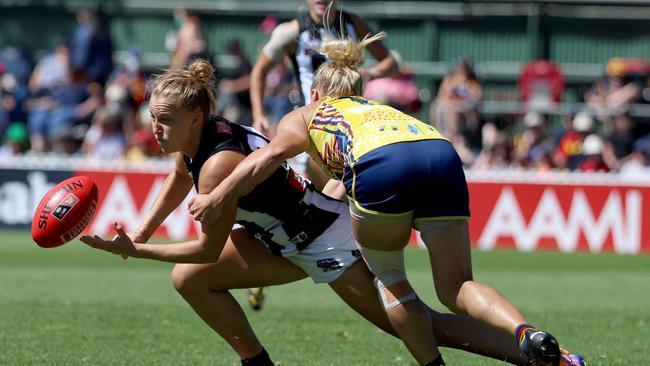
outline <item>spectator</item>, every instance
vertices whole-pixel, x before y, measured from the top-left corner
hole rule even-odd
[[[510,165],[510,160],[511,148],[508,140],[504,134],[498,130],[495,124],[491,123],[486,123],[482,128],[482,135],[483,147],[480,153],[476,158],[472,166],[473,169],[481,170],[490,169],[507,169]]]
[[[2,118],[0,115],[0,132],[7,127],[7,121],[25,121],[27,117],[24,107],[24,102],[27,97],[27,84],[32,66],[32,62],[25,52],[18,48],[14,47],[5,47],[0,50],[0,112],[6,119],[2,125]]]
[[[603,159],[603,148],[604,144],[602,138],[596,134],[589,134],[584,140],[582,147],[582,154],[583,158],[577,167],[577,171],[588,172],[608,172],[609,168]]]
[[[621,174],[632,176],[636,176],[639,174],[650,174],[650,134],[648,134],[639,139],[634,143],[632,151],[622,163],[619,170]]]
[[[4,137],[5,144],[0,147],[0,158],[21,155],[27,151],[29,144],[29,138],[27,128],[23,122],[12,122],[9,126]]]
[[[29,80],[28,87],[31,96],[36,97],[40,96],[51,95],[54,90],[64,85],[69,78],[70,62],[69,48],[64,42],[57,46],[55,50],[41,59],[36,66]]]
[[[111,41],[108,34],[101,25],[96,13],[88,10],[81,10],[77,12],[77,19],[78,25],[73,34],[70,49],[70,59],[73,71],[83,71],[83,77],[90,82],[97,82],[103,86],[111,72],[113,68],[112,54],[113,52]]]
[[[88,128],[84,125],[74,125],[66,124],[61,126],[52,132],[50,139],[52,153],[65,156],[75,155],[79,153],[80,146],[83,139]]]
[[[124,156],[126,149],[126,140],[123,131],[122,122],[123,113],[118,105],[111,104],[98,109],[93,119],[92,125],[85,136],[81,149],[83,153],[89,156],[101,159],[117,159]]]
[[[125,58],[123,64],[116,68],[109,78],[106,88],[105,97],[106,104],[117,104],[122,112],[123,129],[126,138],[128,142],[132,135],[138,128],[135,113],[143,102],[146,95],[146,82],[144,73],[140,70],[141,66],[141,53],[139,49],[135,48],[131,48],[127,53]]]
[[[179,30],[170,36],[167,42],[168,49],[171,54],[170,64],[172,69],[178,69],[183,67],[191,60],[197,57],[201,57],[207,55],[207,41],[202,29],[200,17],[194,12],[184,8],[180,8],[174,11],[174,24]]]
[[[26,85],[32,71],[33,64],[31,59],[27,53],[22,49],[12,46],[5,46],[0,51],[0,64],[3,64],[4,75],[13,75],[15,85],[21,87]]]
[[[36,152],[46,152],[53,133],[61,129],[69,128],[74,125],[88,123],[92,114],[103,98],[101,86],[96,83],[88,84],[83,77],[83,71],[77,70],[69,74],[67,82],[63,86],[52,91],[51,95],[46,95],[28,100],[29,111],[28,122],[32,150]]]
[[[631,115],[624,113],[614,117],[613,124],[613,129],[607,136],[607,137],[604,149],[604,158],[611,171],[618,171],[622,163],[628,155],[632,152],[632,148],[635,140],[633,129],[633,121]]]
[[[623,113],[628,111],[629,105],[640,100],[642,91],[645,86],[646,76],[641,77],[633,71],[636,68],[634,60],[629,60],[618,58],[614,58],[609,60],[606,66],[606,78],[597,80],[587,94],[585,100],[588,105],[596,110],[598,118],[606,123],[607,130],[612,121],[612,116]]]
[[[136,116],[137,126],[136,130],[131,135],[129,141],[130,146],[125,155],[128,160],[135,161],[142,161],[152,157],[160,156],[161,152],[160,147],[153,134],[151,125],[152,121],[148,105],[147,103],[141,105],[140,109]]]
[[[555,149],[553,156],[554,165],[560,169],[575,170],[582,159],[582,145],[585,137],[593,130],[594,120],[592,116],[586,113],[580,112],[575,115],[572,121],[571,128],[566,131],[560,138],[559,142]]]
[[[548,169],[548,153],[551,149],[546,142],[544,134],[544,130],[545,120],[544,116],[536,112],[528,112],[523,118],[523,124],[525,128],[521,133],[514,135],[513,140],[513,163],[517,166],[541,169]]]
[[[4,93],[1,87],[0,89],[0,136],[2,136],[7,128],[9,124],[10,118],[9,119],[9,114],[6,110],[3,102],[4,98]],[[1,78],[4,72],[4,68],[2,64],[0,64],[0,78]]]
[[[224,117],[229,120],[237,123],[249,126],[252,124],[250,93],[250,75],[252,67],[245,55],[241,44],[239,40],[233,39],[228,42],[227,46],[228,54],[231,58],[233,62],[233,67],[228,70],[221,71],[224,77],[219,83],[218,88],[220,95],[220,108]]]
[[[430,117],[437,129],[447,137],[458,134],[463,128],[462,123],[471,129],[479,129],[479,113],[477,107],[482,98],[482,87],[477,78],[472,63],[466,59],[461,59],[455,66],[453,72],[444,77],[435,101],[430,110]]]
[[[115,69],[108,79],[107,92],[111,85],[118,85],[124,88],[126,92],[124,96],[120,91],[120,97],[114,99],[122,103],[129,104],[135,111],[145,99],[146,95],[146,82],[145,75],[141,69],[142,63],[142,51],[138,48],[131,48],[127,52],[122,65]]]

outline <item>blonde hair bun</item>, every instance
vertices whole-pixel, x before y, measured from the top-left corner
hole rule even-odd
[[[366,35],[359,43],[349,38],[337,39],[329,39],[324,41],[318,51],[322,54],[328,56],[329,60],[335,64],[355,69],[361,67],[365,62],[364,50],[368,44],[381,39],[387,36],[387,35],[384,31],[374,35]]]
[[[190,74],[193,78],[198,79],[205,81],[211,80],[213,76],[215,71],[212,65],[207,61],[203,59],[196,59],[188,66],[188,70]]]

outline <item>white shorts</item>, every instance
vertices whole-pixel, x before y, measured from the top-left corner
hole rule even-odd
[[[307,153],[303,152],[291,158],[286,160],[288,164],[293,170],[299,174],[304,176],[305,172],[306,172],[309,156]]]
[[[361,254],[356,245],[352,232],[349,212],[343,211],[335,222],[322,234],[311,243],[302,251],[290,254],[284,257],[294,264],[304,270],[312,279],[316,283],[329,283],[334,281],[350,267],[354,263],[361,258]]]

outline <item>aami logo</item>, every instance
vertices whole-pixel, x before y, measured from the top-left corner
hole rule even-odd
[[[73,206],[79,202],[79,200],[73,193],[68,193],[63,199],[60,204],[56,207],[52,214],[56,218],[62,221],[66,214],[70,211]]]

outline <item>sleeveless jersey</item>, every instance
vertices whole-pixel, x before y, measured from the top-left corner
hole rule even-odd
[[[331,176],[337,179],[342,179],[345,168],[351,165],[368,152],[392,143],[424,140],[431,139],[445,139],[435,128],[391,107],[356,96],[352,97],[324,98],[307,125],[311,139],[310,146],[308,152]]]
[[[316,51],[320,46],[322,40],[333,35],[334,37],[349,36],[356,40],[358,35],[350,17],[348,13],[344,12],[338,12],[333,20],[333,24],[326,28],[323,24],[318,24],[306,13],[297,18],[299,25],[299,31],[297,39],[297,46],[294,54],[290,57],[292,61],[298,83],[302,93],[305,105],[311,103],[311,88],[314,75],[319,66],[327,60],[325,56]]]
[[[311,182],[299,176],[285,163],[268,178],[254,188],[252,192],[239,198],[236,218],[236,222],[266,244],[273,254],[280,256],[290,255],[305,248],[317,237],[321,234],[338,218],[343,202],[330,198],[315,190]],[[216,116],[211,116],[203,130],[198,150],[194,158],[184,155],[184,160],[197,188],[201,168],[210,157],[218,152],[228,150],[240,152],[246,155],[266,145],[268,141],[262,134],[251,128],[239,125]]]

